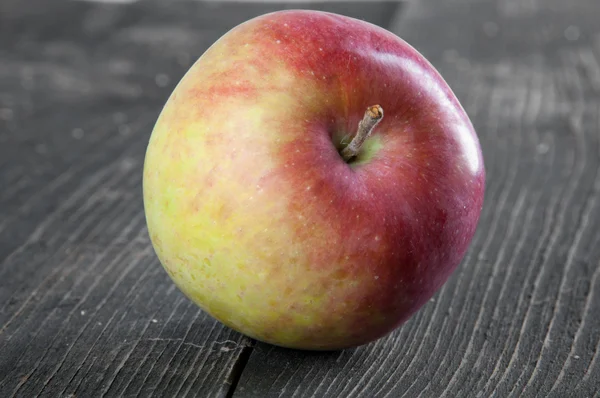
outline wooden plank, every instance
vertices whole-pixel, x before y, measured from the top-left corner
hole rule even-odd
[[[600,397],[600,277],[600,24],[600,3],[592,0],[575,2],[551,1],[473,0],[449,1],[412,1],[399,24],[390,28],[425,54],[447,79],[468,111],[481,138],[488,174],[486,202],[477,235],[462,265],[435,298],[399,330],[379,341],[356,349],[329,353],[308,353],[256,344],[236,390],[235,397],[518,397]]]
[[[152,250],[145,227],[141,197],[141,171],[145,148],[153,123],[170,92],[192,62],[219,36],[236,24],[254,16],[291,5],[273,4],[218,4],[148,1],[125,5],[113,5],[49,0],[7,1],[0,4],[0,216],[0,396],[194,396],[207,397],[230,395],[254,342],[218,324],[181,295],[162,270]],[[351,14],[378,23],[386,22],[395,3],[335,5]]]

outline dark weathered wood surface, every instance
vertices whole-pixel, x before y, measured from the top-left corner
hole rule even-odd
[[[427,56],[449,82],[465,106],[480,136],[488,173],[486,203],[476,238],[462,265],[435,298],[394,334],[367,346],[335,353],[313,353],[287,350],[253,342],[211,320],[179,293],[159,266],[146,234],[141,197],[141,170],[145,146],[157,114],[175,84],[190,65],[223,32],[254,15],[295,5],[147,1],[116,5],[54,0],[0,1],[0,397],[64,396],[335,397],[600,397],[600,57],[600,3],[596,0],[464,0],[411,2],[399,19],[396,4],[338,3],[306,7],[326,9],[370,20],[399,34]]]

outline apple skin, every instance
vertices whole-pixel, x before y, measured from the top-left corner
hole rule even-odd
[[[315,350],[331,350],[359,346],[389,334],[429,300],[461,262],[476,230],[483,202],[485,174],[480,145],[469,118],[444,80],[426,59],[398,36],[366,22],[326,12],[295,10],[265,14],[233,28],[210,47],[189,70],[170,96],[155,125],[146,153],[143,180],[144,204],[151,243],[168,274],[185,295],[220,322],[250,337],[279,346]],[[367,140],[359,157],[352,163],[344,162],[338,152],[341,137],[354,134],[367,107],[379,103],[386,115]]]

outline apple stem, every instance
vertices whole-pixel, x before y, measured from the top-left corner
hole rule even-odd
[[[344,161],[348,162],[358,155],[363,144],[375,127],[383,117],[383,108],[379,105],[374,105],[367,108],[362,120],[359,123],[357,132],[352,140],[340,153]]]

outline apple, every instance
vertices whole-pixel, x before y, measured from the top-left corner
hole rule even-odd
[[[302,10],[268,13],[245,22],[226,33],[201,56],[180,81],[160,113],[148,143],[143,174],[144,207],[150,239],[160,262],[179,289],[202,309],[227,326],[253,338],[279,346],[315,350],[333,350],[362,345],[391,333],[428,301],[461,262],[476,230],[483,203],[485,172],[479,141],[466,113],[444,79],[418,51],[389,31],[364,21],[330,13]]]

